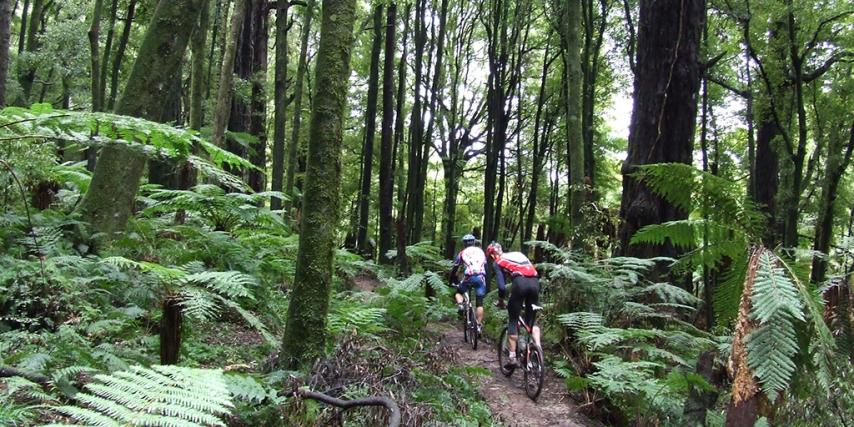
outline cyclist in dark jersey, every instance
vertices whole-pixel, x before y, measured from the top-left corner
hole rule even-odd
[[[508,337],[509,357],[508,367],[517,367],[515,350],[518,337],[517,325],[523,303],[526,307],[525,322],[529,326],[534,325],[535,313],[533,306],[538,303],[539,287],[538,274],[534,266],[528,258],[521,252],[504,252],[500,244],[493,242],[487,248],[486,255],[493,261],[499,293],[498,307],[503,309],[506,292],[506,283],[505,274],[511,278],[512,286],[507,306],[508,312]],[[538,326],[533,326],[532,334],[536,344],[540,345],[540,331]]]

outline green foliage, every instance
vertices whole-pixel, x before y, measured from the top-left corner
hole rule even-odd
[[[77,394],[74,398],[81,406],[59,406],[55,410],[78,421],[90,424],[108,426],[131,425],[156,425],[181,427],[206,425],[225,426],[223,417],[229,415],[233,407],[230,393],[221,371],[170,366],[153,366],[149,368],[134,365],[130,370],[117,372],[108,375],[100,374],[93,377],[96,381],[86,385],[87,392]]]

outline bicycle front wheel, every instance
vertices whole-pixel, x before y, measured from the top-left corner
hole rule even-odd
[[[506,326],[501,333],[497,345],[498,357],[499,369],[504,376],[509,377],[512,375],[514,369],[512,368],[507,369],[505,366],[507,364],[509,356],[509,352],[508,331]]]
[[[542,348],[534,343],[529,343],[529,353],[526,369],[524,371],[526,394],[534,401],[536,401],[541,391],[544,379],[545,369]]]

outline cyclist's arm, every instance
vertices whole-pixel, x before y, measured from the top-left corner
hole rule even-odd
[[[457,273],[459,268],[461,264],[461,258],[458,254],[454,261],[453,267],[449,273],[449,281],[453,284],[457,283],[458,282],[458,278]]]
[[[498,286],[498,290],[499,298],[503,299],[506,295],[506,286],[504,274],[503,270],[500,266],[498,261],[493,261],[492,265],[495,271],[495,275]]]

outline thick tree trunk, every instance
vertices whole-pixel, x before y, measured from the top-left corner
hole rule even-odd
[[[584,237],[583,224],[583,207],[586,197],[584,177],[585,177],[584,141],[582,123],[583,79],[581,63],[581,47],[580,36],[583,30],[581,23],[581,0],[569,0],[564,5],[564,26],[563,30],[566,80],[567,85],[566,112],[567,162],[569,173],[569,215],[573,246],[577,248]]]
[[[534,125],[533,146],[533,166],[531,174],[531,187],[528,194],[527,211],[527,219],[522,230],[521,243],[522,252],[527,252],[527,242],[531,240],[536,213],[538,191],[540,175],[543,173],[543,163],[546,152],[546,146],[545,141],[541,141],[541,124],[544,105],[546,101],[545,93],[548,74],[549,69],[553,61],[549,56],[550,50],[550,45],[547,41],[543,59],[543,66],[540,81]]]
[[[126,48],[128,44],[137,2],[139,0],[130,0],[122,32],[115,56],[113,58],[111,77],[109,101],[107,107],[111,112],[114,108],[117,95],[120,76],[119,76]]]
[[[11,36],[11,20],[13,12],[12,7],[11,0],[0,0],[0,108],[7,106],[5,94],[6,90],[6,84],[9,62],[9,51]]]
[[[323,355],[326,344],[326,323],[331,288],[336,231],[334,225],[339,219],[339,189],[341,174],[341,149],[344,114],[348,84],[350,56],[353,40],[353,26],[355,19],[355,0],[323,0],[321,32],[316,71],[316,88],[310,128],[310,144],[300,230],[301,230],[297,266],[282,347],[282,364],[290,369],[308,366],[317,358]]]
[[[379,70],[380,54],[382,46],[382,5],[376,5],[374,10],[373,17],[373,26],[374,34],[371,53],[371,58],[368,85],[364,140],[362,155],[362,171],[359,198],[359,218],[356,245],[357,249],[363,253],[367,250],[373,251],[375,248],[367,246],[367,233],[370,214],[369,209],[372,178],[373,148],[376,130],[376,115],[379,79]]]
[[[161,83],[175,81],[192,29],[201,9],[202,0],[161,0],[156,7],[123,95],[116,109],[116,113],[157,121],[161,120],[165,107],[162,100],[166,98],[170,87]],[[94,231],[108,234],[123,229],[132,212],[134,201],[145,164],[145,157],[139,153],[118,145],[109,145],[102,149],[89,188],[78,209]]]
[[[383,96],[382,111],[381,142],[379,173],[379,263],[388,264],[392,261],[386,256],[387,252],[392,249],[394,228],[393,211],[394,180],[393,165],[393,147],[395,110],[394,97],[394,61],[396,18],[397,5],[393,3],[388,6],[386,25],[384,61],[383,68]]]
[[[27,27],[27,36],[25,48],[26,52],[33,53],[39,49],[38,33],[39,33],[44,11],[44,0],[33,0],[32,7],[30,12],[29,23]],[[24,100],[29,104],[36,73],[36,69],[34,65],[28,65],[26,69],[22,72],[19,80],[22,87]]]
[[[203,127],[204,117],[205,79],[204,70],[207,37],[209,22],[210,1],[205,1],[203,5],[198,23],[193,33],[191,41],[191,51],[192,55],[191,70],[190,99],[189,127],[194,130],[199,130]]]
[[[249,170],[249,186],[256,192],[266,191],[266,161],[267,143],[266,120],[266,90],[268,30],[267,15],[268,9],[266,0],[253,0],[251,8],[251,31],[250,35],[251,51],[251,95],[249,125],[249,132],[257,138],[257,143],[252,147],[250,160],[256,168]]]
[[[634,97],[627,158],[622,167],[623,191],[620,213],[622,223],[620,231],[621,253],[628,256],[645,257],[677,255],[673,247],[654,245],[629,245],[630,241],[635,232],[646,225],[687,218],[688,213],[668,203],[631,176],[640,165],[666,162],[691,163],[700,76],[699,43],[705,17],[705,0],[686,0],[678,5],[650,0],[641,0],[640,5],[637,61],[634,88]]]
[[[244,23],[247,9],[245,0],[235,0],[221,68],[216,103],[213,120],[211,142],[220,147],[225,147],[225,136],[226,128],[229,122],[232,107],[234,66],[237,46]]]
[[[271,190],[281,192],[283,189],[286,136],[285,134],[287,99],[286,100],[287,80],[288,54],[287,32],[288,28],[288,14],[289,2],[279,0],[276,7],[275,46],[274,95],[274,132],[271,186]],[[282,200],[272,196],[270,205],[272,210],[278,210],[282,208]]]
[[[288,149],[286,178],[284,191],[290,198],[285,204],[285,208],[288,212],[293,205],[300,205],[293,200],[296,197],[293,192],[295,181],[296,170],[298,169],[298,154],[300,146],[300,134],[302,118],[302,110],[304,86],[304,82],[308,66],[308,58],[307,54],[313,14],[315,5],[313,0],[308,0],[304,10],[304,15],[301,33],[301,43],[299,60],[294,90],[294,117],[292,127],[292,137]]]

